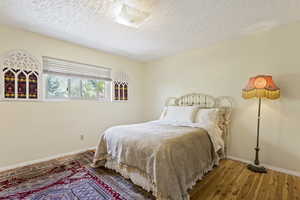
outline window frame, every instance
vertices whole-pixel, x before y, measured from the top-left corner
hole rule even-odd
[[[78,101],[92,101],[103,102],[107,102],[111,101],[111,81],[93,77],[89,77],[73,75],[66,74],[60,73],[43,72],[43,78],[44,82],[43,87],[44,100],[47,101],[69,101],[73,100]],[[67,79],[68,83],[67,82],[68,97],[59,97],[49,96],[48,93],[48,83],[47,79],[48,79],[47,75],[53,75],[57,76],[64,77]],[[104,98],[100,97],[99,92],[97,92],[97,97],[95,98],[88,98],[84,97],[82,93],[83,89],[82,80],[95,80],[102,81],[105,83],[104,94]],[[80,91],[81,97],[72,97],[71,94],[71,80],[72,78],[76,78],[80,79]]]

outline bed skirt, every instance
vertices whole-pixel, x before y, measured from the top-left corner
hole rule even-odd
[[[97,165],[92,165],[93,168],[103,166],[106,168],[111,169],[121,174],[124,178],[129,179],[135,184],[141,187],[148,192],[152,192],[152,193],[156,198],[158,200],[172,200],[168,198],[163,197],[165,196],[159,192],[158,191],[156,185],[155,185],[147,174],[136,168],[132,167],[122,164],[120,164],[116,161],[112,160],[108,160],[106,161],[102,160],[102,161],[97,162]],[[182,199],[179,200],[190,200],[190,195],[189,197],[188,190],[190,189],[200,180],[202,180],[203,176],[213,169],[219,162],[215,160],[216,161],[212,162],[210,166],[205,169],[199,174],[198,174],[192,182],[188,184],[186,190],[186,194],[182,194]]]

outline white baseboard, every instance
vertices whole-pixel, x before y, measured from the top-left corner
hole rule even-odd
[[[69,156],[85,152],[90,150],[94,150],[97,148],[95,147],[90,147],[90,148],[78,150],[76,151],[65,153],[52,156],[51,156],[44,158],[31,161],[19,163],[18,164],[2,167],[0,167],[0,172],[1,172],[18,168],[26,166],[43,162],[48,161],[59,158],[67,156]]]
[[[273,166],[266,164],[261,164],[268,169],[269,169],[280,172],[291,175],[300,177],[300,172],[295,171],[282,168]],[[228,156],[228,159],[230,159],[238,161],[249,164],[249,163],[253,163],[250,161],[245,159],[239,158],[232,156]]]

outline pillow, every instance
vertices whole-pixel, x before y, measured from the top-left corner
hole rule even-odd
[[[222,136],[225,130],[227,125],[225,124],[226,120],[226,109],[224,108],[201,108],[196,114],[195,119],[195,123],[209,124],[210,123],[217,127],[218,133]]]
[[[192,123],[194,122],[195,116],[196,113],[199,108],[198,106],[168,106],[166,112],[165,116],[164,116],[163,120],[168,121],[177,122],[188,123]]]
[[[210,123],[217,124],[218,118],[218,109],[216,108],[202,108],[204,109],[199,109],[195,116],[195,123],[207,124]]]
[[[227,119],[226,121],[227,116],[227,112],[226,108],[218,108],[218,114],[217,125],[223,132],[226,127],[226,123]]]

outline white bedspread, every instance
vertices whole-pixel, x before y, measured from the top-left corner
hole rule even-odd
[[[128,170],[133,169],[146,179],[153,185],[150,186],[140,185],[145,188],[152,188],[154,196],[161,200],[184,200],[189,199],[188,190],[208,171],[212,169],[213,165],[218,164],[219,159],[217,151],[222,150],[224,143],[218,130],[211,124],[178,124],[166,121],[154,121],[150,122],[123,126],[116,126],[108,129],[101,135],[94,159],[94,165],[103,160],[112,161],[118,165],[114,169],[126,168]]]

